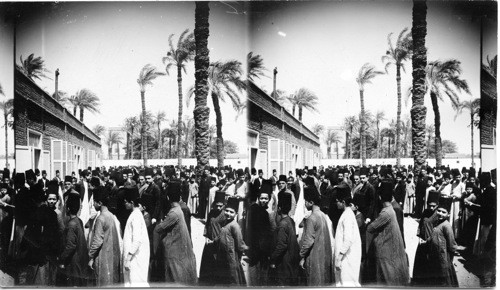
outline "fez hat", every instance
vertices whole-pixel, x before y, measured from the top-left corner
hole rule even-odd
[[[403,174],[401,174],[403,173],[398,171],[396,174],[396,177],[403,178],[404,178]]]
[[[99,174],[100,173],[96,170],[92,170],[91,173],[92,176],[98,176]]]
[[[93,191],[93,195],[94,201],[99,202],[105,203],[109,196],[109,194],[105,187],[103,186],[97,186],[99,187],[95,187]]]
[[[441,196],[439,199],[439,203],[438,208],[443,208],[447,210],[448,212],[449,213],[451,209],[452,202],[452,198],[446,197]]]
[[[476,177],[476,171],[474,167],[470,167],[469,172],[469,177]]]
[[[35,175],[39,175],[40,173],[40,171],[37,167],[34,172],[35,172]]]
[[[368,168],[364,167],[361,167],[359,171],[360,176],[362,175],[366,175],[364,176],[368,175],[369,171]]]
[[[242,169],[238,169],[237,172],[238,177],[240,177],[244,175],[244,171]]]
[[[374,166],[372,174],[378,175],[378,169],[375,167]]]
[[[286,183],[287,182],[287,178],[286,175],[280,175],[279,178],[279,182],[283,182],[282,181]]]
[[[226,204],[226,208],[231,208],[235,210],[236,211],[237,211],[239,206],[239,202],[237,198],[233,197],[229,197]]]
[[[319,205],[320,197],[315,187],[306,187],[308,188],[304,188],[304,199],[307,201],[312,201],[316,204]]]
[[[267,180],[263,180],[260,190],[259,194],[260,196],[260,193],[266,193],[270,196],[272,193],[272,185],[271,181],[266,179]]]
[[[453,177],[454,178],[461,175],[459,170],[456,168],[455,168],[451,170],[451,173]]]
[[[76,213],[80,210],[80,206],[81,202],[79,195],[75,194],[69,194],[67,199],[66,202],[66,206],[71,212]]]
[[[469,171],[467,169],[464,165],[464,167],[462,167],[461,172],[462,174]]]
[[[382,202],[385,202],[392,201],[393,193],[393,187],[391,182],[382,182],[379,187],[379,192]]]
[[[7,189],[8,188],[8,184],[6,183],[0,183],[0,189],[6,188]]]
[[[86,169],[84,170],[82,170],[80,174],[80,176],[87,176],[88,174],[88,170]]]
[[[350,190],[350,188],[346,185],[342,185],[344,186],[338,186],[337,189],[337,199],[340,201],[344,201],[348,199],[351,199],[352,197]]]
[[[491,184],[491,173],[489,172],[481,172],[480,177],[480,184],[482,189],[483,189]]]
[[[90,181],[90,184],[95,187],[98,187],[101,183],[100,184],[100,179],[98,177],[94,176],[93,176]]]
[[[360,176],[360,170],[355,170],[353,175],[356,176]]]
[[[35,173],[32,169],[28,169],[30,170],[25,171],[25,176],[26,180],[35,179],[36,179],[36,177]]]
[[[308,169],[307,172],[308,175],[314,175],[314,170],[312,169]]]
[[[72,182],[72,178],[73,180],[72,176],[66,175],[68,176],[65,176],[64,182]]]
[[[9,178],[10,180],[10,170],[8,168],[4,168],[3,173],[3,178]]]
[[[292,205],[292,194],[291,194],[288,192],[280,192],[278,198],[278,207],[280,207],[283,209],[288,209],[288,211],[291,209]]]
[[[42,172],[42,176],[43,174],[47,174],[46,170],[42,170],[41,174]]]
[[[440,194],[439,192],[435,190],[431,190],[428,195],[427,202],[428,203],[434,202],[435,203],[439,203]]]
[[[181,194],[181,186],[180,182],[176,181],[170,181],[168,185],[167,191],[169,199],[174,200],[178,200]]]
[[[154,176],[154,173],[152,168],[148,167],[149,168],[145,168],[145,176]]]
[[[466,186],[464,187],[469,188],[474,188],[475,186],[476,185],[472,182],[466,182]]]
[[[14,177],[14,186],[15,184],[16,188],[20,188],[20,187],[24,186],[25,182],[25,174],[23,173],[16,173]]]
[[[124,199],[130,202],[132,202],[136,203],[140,196],[139,194],[138,187],[134,186],[132,187],[126,187],[125,190]]]
[[[227,174],[227,178],[230,179],[235,179],[234,173],[232,172],[231,172]]]
[[[57,181],[55,180],[50,180],[49,182],[48,180],[47,190],[47,194],[54,194],[58,195],[59,193],[59,186]]]
[[[225,194],[227,194],[223,191],[218,190],[215,194],[214,203],[224,203],[225,201]]]
[[[263,171],[264,170],[260,169],[258,170],[258,174],[263,173]]]
[[[450,173],[448,172],[444,172],[442,173],[443,179],[450,179],[451,177]]]

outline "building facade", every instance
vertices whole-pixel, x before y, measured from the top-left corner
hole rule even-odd
[[[16,169],[17,173],[30,169],[46,170],[49,178],[55,176],[56,169],[61,172],[61,176],[68,175],[81,169],[101,166],[101,139],[74,116],[63,106],[17,69],[15,73],[14,118]]]
[[[265,176],[271,176],[273,168],[277,170],[278,174],[286,174],[290,171],[294,172],[295,168],[302,168],[307,165],[310,168],[320,165],[321,153],[319,137],[300,122],[286,110],[274,99],[259,88],[252,82],[248,80],[247,97],[247,104],[248,120],[247,124],[249,165],[250,168],[255,168],[262,169]]]
[[[497,167],[496,160],[496,133],[497,111],[497,98],[496,77],[491,74],[487,69],[481,68],[481,87],[480,122],[481,166],[482,170],[486,171],[494,169]]]

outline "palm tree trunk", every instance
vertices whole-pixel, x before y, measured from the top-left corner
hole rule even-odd
[[[349,151],[348,142],[349,134],[346,130],[346,135],[345,150],[344,159],[347,158],[349,158]]]
[[[299,117],[299,121],[302,122],[302,117],[303,109],[302,105],[298,105],[298,111]]]
[[[169,159],[173,158],[172,157],[172,140],[173,139],[169,138]]]
[[[195,106],[194,110],[195,132],[195,152],[197,160],[197,165],[202,168],[209,164],[210,153],[209,138],[209,115],[210,111],[207,105],[208,89],[208,78],[209,56],[208,44],[209,28],[209,2],[197,1],[195,11],[195,27],[194,32],[196,49],[195,62]]]
[[[134,159],[134,144],[133,139],[134,141],[133,136],[134,131],[132,128],[131,133],[130,139],[131,139],[130,144],[131,148],[130,146],[130,159]]]
[[[73,115],[76,117],[77,106],[74,106],[73,109]]]
[[[426,73],[425,70],[427,63],[427,53],[425,45],[425,38],[427,33],[426,20],[427,9],[426,2],[414,0],[412,14],[412,32],[413,46],[412,65],[413,69],[412,74],[412,106],[411,110],[412,128],[412,147],[414,162],[414,177],[420,172],[426,161],[425,124],[427,110],[424,104],[424,99],[426,91],[425,84]]]
[[[222,117],[218,96],[214,93],[212,91],[212,98],[214,109],[216,116],[216,132],[217,138],[216,136],[217,154],[217,165],[219,168],[224,166],[224,158],[225,156],[223,139],[222,132]]]
[[[396,65],[396,70],[397,92],[397,110],[396,131],[395,151],[396,157],[396,166],[399,167],[401,162],[400,151],[400,143],[401,121],[401,75],[400,71],[401,69],[400,65]]]
[[[377,127],[376,125],[377,130],[377,134],[376,137],[377,143],[376,158],[380,158],[380,136],[379,121],[377,121]]]
[[[177,152],[178,166],[180,167],[182,164],[181,152],[182,148],[181,147],[182,125],[182,113],[183,109],[182,98],[183,100],[182,91],[182,68],[180,64],[178,64],[177,67],[177,71],[178,93],[179,102],[178,111],[178,125],[177,132],[178,136],[177,141]]]
[[[160,124],[158,121],[158,140],[157,138],[158,146],[158,159],[161,159],[161,153],[160,149],[161,151],[160,143],[162,143],[161,140],[161,133],[160,128]]]
[[[8,113],[6,112],[4,112],[4,118],[5,136],[5,166],[6,168],[10,167],[7,165],[9,164],[8,159]],[[5,110],[7,110],[6,108]]]
[[[327,158],[330,159],[331,159],[331,150],[330,145],[329,147],[327,143]]]
[[[83,124],[84,114],[84,110],[81,106],[80,108],[80,120]]]
[[[295,118],[295,112],[296,106],[294,103],[292,106],[292,114]]]
[[[474,114],[472,109],[471,112],[471,121],[470,125],[471,131],[471,166],[474,167],[474,135],[473,131],[474,125]]]
[[[336,151],[337,159],[339,159],[339,153],[338,140],[336,143]]]
[[[120,160],[120,148],[119,150],[120,143],[116,143],[117,145],[117,160]]]
[[[148,156],[147,157],[146,138],[146,116],[145,95],[145,91],[141,91],[142,114],[141,127],[141,149],[143,162],[144,166],[147,166],[147,162]]]
[[[363,90],[359,90],[360,94],[361,112],[360,136],[360,153],[362,162],[362,166],[366,166],[366,154],[365,133],[365,116],[364,99]]]
[[[108,144],[108,159],[111,160],[112,160],[112,143]]]
[[[351,130],[349,134],[349,159],[352,159],[353,141],[352,138],[352,131],[353,131],[351,127]]]
[[[436,163],[436,167],[440,167],[442,164],[442,143],[440,131],[440,115],[438,102],[437,95],[433,92],[430,93],[431,98],[432,106],[434,113],[435,136],[435,151]]]

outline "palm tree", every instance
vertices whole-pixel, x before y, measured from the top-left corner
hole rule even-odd
[[[319,124],[314,124],[312,128],[312,130],[315,135],[319,135],[323,133],[324,129],[325,129],[323,125]]]
[[[164,145],[162,144],[161,143],[161,129],[160,127],[162,122],[166,120],[166,113],[163,111],[158,111],[154,117],[154,120],[157,127],[158,132],[157,139],[158,151],[157,158],[160,159],[161,157],[161,147]]]
[[[194,123],[194,119],[187,116],[186,115],[182,123],[182,135],[184,136],[184,140],[182,141],[184,150],[184,157],[187,158],[191,157],[189,153],[190,152],[190,148],[193,143],[194,139],[195,129]]]
[[[170,128],[162,129],[162,136],[163,136],[168,139],[169,139],[169,152],[168,157],[169,159],[172,158],[172,145],[176,143],[177,131],[177,122],[175,121],[173,121],[169,124]]]
[[[132,117],[127,117],[124,122],[124,128],[127,133],[127,139],[128,157],[129,159],[133,159],[134,155],[133,149],[134,149],[133,143],[135,127],[138,126],[139,122],[138,118],[134,116]]]
[[[5,95],[4,92],[2,85],[0,83],[0,95]]]
[[[36,79],[40,80],[43,78],[52,79],[44,74],[51,72],[45,68],[44,60],[40,56],[36,58],[32,52],[27,58],[23,60],[22,54],[20,57],[20,65],[16,65],[18,69],[22,72],[29,78],[32,80]]]
[[[375,116],[376,131],[377,149],[376,154],[376,158],[380,158],[380,145],[381,141],[380,140],[380,123],[385,120],[386,120],[384,111],[377,111],[376,115]]]
[[[471,131],[471,166],[474,166],[474,125],[476,117],[477,116],[479,116],[480,106],[480,98],[476,98],[476,99],[461,102],[458,106],[457,115],[456,113],[455,120],[459,114],[463,112],[463,110],[467,110],[470,116],[470,122],[469,126]]]
[[[434,113],[435,139],[436,166],[441,166],[442,162],[442,145],[440,128],[441,124],[438,100],[443,101],[443,95],[446,95],[450,100],[454,109],[457,110],[460,102],[458,94],[462,91],[470,94],[469,88],[467,83],[464,79],[460,79],[461,72],[460,61],[453,59],[446,61],[436,61],[429,63],[426,69],[427,77],[426,79],[427,83],[426,85],[430,93],[431,100]]]
[[[209,92],[211,96],[216,117],[217,137],[217,157],[218,167],[223,167],[225,154],[224,147],[224,143],[222,133],[222,115],[220,105],[220,101],[224,102],[226,98],[230,99],[234,109],[238,111],[241,102],[239,94],[245,87],[244,83],[241,79],[242,73],[241,62],[234,60],[223,62],[217,61],[209,65],[208,84]],[[188,93],[188,101],[194,92],[194,88],[191,88]]]
[[[118,148],[117,155],[118,161],[119,159],[119,144],[123,143],[122,142],[122,138],[119,134],[119,132],[113,131],[108,131],[107,141],[108,145],[108,154],[110,161],[112,158],[112,146],[115,144],[117,144],[117,150]]]
[[[52,98],[53,98],[57,101],[62,105],[64,106],[68,101],[67,94],[66,92],[60,90],[57,92],[57,96],[55,92],[52,94]]]
[[[187,28],[179,37],[176,48],[174,46],[172,40],[174,34],[171,34],[168,39],[169,43],[169,51],[167,52],[167,56],[162,58],[163,63],[166,64],[166,72],[168,76],[171,67],[175,66],[177,70],[178,94],[179,101],[178,116],[178,136],[181,136],[182,113],[183,107],[182,100],[183,96],[182,89],[182,71],[186,72],[186,64],[194,59],[196,47],[195,46],[194,34],[190,33]],[[180,151],[181,149],[181,138],[177,138],[178,161],[178,165],[181,166],[182,162]],[[201,9],[197,9],[198,13],[203,13]],[[197,72],[201,72],[198,68]]]
[[[408,60],[411,56],[412,42],[411,35],[408,31],[408,28],[404,28],[400,33],[394,47],[391,40],[392,32],[387,36],[389,47],[387,51],[386,50],[386,55],[382,56],[382,62],[385,63],[385,71],[387,74],[389,66],[393,64],[396,66],[397,98],[397,110],[396,133],[396,162],[397,166],[400,166],[400,142],[401,120],[401,69],[405,72],[404,62]]]
[[[318,98],[315,93],[310,90],[306,88],[301,88],[293,94],[287,97],[288,101],[292,104],[292,115],[296,116],[295,115],[295,108],[298,107],[298,118],[301,123],[302,121],[302,115],[303,109],[307,109],[314,112],[318,112],[317,106],[318,104]]]
[[[412,106],[411,110],[412,128],[412,149],[414,161],[414,165],[413,169],[415,175],[420,172],[425,163],[426,159],[425,126],[426,114],[427,110],[424,104],[424,100],[426,91],[425,82],[426,78],[427,52],[425,45],[425,40],[427,32],[426,20],[427,8],[425,1],[414,0],[412,14],[412,39],[413,43],[412,66]]]
[[[259,78],[262,76],[266,77],[265,73],[264,72],[268,70],[264,67],[264,65],[263,60],[261,56],[256,54],[254,56],[253,52],[249,52],[247,56],[247,79],[253,82],[255,78]]]
[[[376,70],[374,66],[366,62],[361,68],[356,79],[359,87],[361,108],[361,135],[360,137],[362,166],[366,166],[366,139],[365,141],[366,129],[365,111],[364,102],[364,91],[365,85],[370,84],[372,79],[379,75],[384,73]]]
[[[427,154],[427,158],[430,158],[430,152],[431,142],[434,137],[435,127],[434,129],[434,124],[429,124],[431,125],[427,125],[425,129],[425,132],[427,136]]]
[[[152,81],[159,76],[165,75],[165,73],[158,71],[156,67],[150,64],[146,64],[141,70],[137,82],[139,84],[141,97],[142,109],[142,119],[146,119],[145,93],[147,85],[152,85],[153,83]],[[144,166],[146,166],[148,157],[147,155],[146,134],[146,122],[142,122],[141,131],[141,145],[143,161]]]
[[[401,122],[401,128],[403,135],[403,140],[402,144],[401,144],[403,148],[404,156],[406,158],[408,157],[408,153],[409,145],[411,145],[411,121],[410,117],[407,115],[403,117],[404,121]]]
[[[346,149],[349,148],[347,149],[349,150],[345,150],[349,152],[348,157],[350,160],[352,157],[353,143],[352,141],[353,133],[356,127],[358,126],[359,122],[357,116],[349,116],[344,118],[344,121],[342,127],[343,130],[347,132],[348,138],[346,138]],[[349,140],[349,144],[347,144],[348,139]]]
[[[80,89],[75,95],[70,97],[69,101],[73,106],[73,113],[76,117],[76,109],[79,108],[80,112],[80,120],[83,124],[84,118],[84,111],[87,110],[93,113],[98,113],[99,111],[98,106],[99,108],[99,98],[93,92],[88,89]]]
[[[209,116],[210,110],[207,104],[208,90],[208,70],[210,62],[209,57],[208,41],[209,31],[209,2],[201,1],[197,1],[195,11],[195,28],[194,32],[195,46],[195,108],[193,113],[195,124],[195,150],[197,161],[197,165],[202,168],[209,164],[210,153],[210,149],[208,137],[209,123]],[[179,97],[182,97],[180,90]],[[183,112],[179,112],[180,117]],[[181,105],[181,99],[179,104]]]
[[[13,99],[8,99],[8,100],[0,102],[0,110],[3,111],[4,119],[5,137],[5,158],[6,160],[5,167],[8,167],[9,164],[8,159],[8,129],[13,127],[13,122],[9,120],[9,117],[13,115],[14,106],[14,102]],[[0,94],[4,95],[3,94],[3,91],[0,86]]]
[[[338,142],[340,142],[340,139],[337,131],[330,129],[329,129],[325,137],[325,141],[327,148],[327,155],[328,159],[331,159],[331,147],[334,143],[337,144],[336,151],[337,155],[337,159],[339,158],[338,153]]]
[[[106,130],[104,126],[99,124],[98,124],[94,126],[92,130],[97,136],[101,136],[104,132]]]

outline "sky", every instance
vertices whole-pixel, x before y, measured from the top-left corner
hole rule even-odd
[[[262,56],[270,77],[257,80],[256,84],[271,93],[272,89],[272,68],[278,67],[277,88],[292,93],[301,87],[310,88],[319,98],[319,113],[303,111],[303,123],[310,128],[318,122],[326,127],[340,126],[346,116],[357,115],[360,110],[359,88],[356,82],[357,73],[363,64],[368,62],[376,66],[377,70],[385,70],[381,59],[388,47],[387,35],[393,33],[392,40],[394,44],[398,35],[407,26],[411,31],[412,19],[412,1],[370,2],[347,1],[337,2],[300,2],[265,3],[251,12],[250,48],[253,52]],[[459,4],[428,1],[426,46],[428,50],[428,61],[456,58],[461,61],[463,70],[462,77],[468,81],[472,95],[460,94],[460,100],[467,100],[480,97],[479,69],[480,65],[480,23],[472,20],[469,9],[473,2]],[[375,114],[379,110],[385,111],[387,120],[382,125],[387,126],[389,121],[396,118],[397,106],[396,73],[395,66],[391,66],[386,74],[377,77],[364,88],[365,108]],[[470,153],[470,130],[467,126],[471,120],[467,114],[459,115],[456,119],[449,100],[444,100],[440,105],[442,138],[456,142],[459,153]],[[406,72],[402,72],[402,117],[410,116],[411,98],[405,103],[405,95],[411,85],[411,59],[405,64]],[[496,54],[496,30],[484,41],[488,45],[484,53]],[[426,124],[433,123],[433,113],[430,98],[426,95],[427,117]],[[479,152],[479,131],[475,128],[475,151]]]
[[[0,95],[0,101],[2,102],[7,100],[13,98],[13,88],[14,84],[13,73],[13,65],[14,61],[13,58],[14,36],[13,25],[4,21],[4,14],[0,12],[0,83],[3,89],[5,95]],[[2,111],[2,117],[0,121],[0,156],[5,156],[5,133],[3,113]],[[14,143],[13,130],[9,129],[8,134],[8,150],[10,156],[14,151]],[[2,169],[4,165],[3,161],[0,164]]]
[[[89,129],[99,124],[109,127],[121,126],[126,117],[139,115],[141,111],[140,93],[137,81],[141,68],[150,63],[165,73],[165,65],[161,62],[168,50],[168,39],[170,34],[175,34],[173,39],[175,46],[179,36],[185,29],[194,30],[194,22],[195,2],[147,2],[126,3],[121,2],[96,3],[87,3],[60,3],[48,5],[28,16],[18,25],[16,55],[24,58],[32,53],[43,58],[47,68],[53,73],[59,67],[59,89],[71,95],[84,88],[90,89],[101,99],[100,114],[85,113],[84,122]],[[246,23],[247,16],[238,12],[242,5],[235,3],[231,6],[220,2],[211,2],[210,7],[210,34],[208,42],[211,61],[236,59],[242,63],[245,72],[247,28]],[[165,111],[169,121],[173,119],[177,120],[178,108],[177,74],[175,68],[167,76],[159,77],[146,90],[146,108],[154,114],[160,110]],[[246,152],[246,119],[244,115],[238,116],[230,103],[222,103],[223,127],[223,138],[237,143],[241,154]],[[189,62],[182,82],[184,94],[194,83],[194,62]],[[42,88],[51,94],[54,92],[54,80],[49,80],[35,81]],[[188,108],[183,101],[183,115],[193,115],[194,99]],[[209,96],[210,124],[215,124],[215,113]],[[241,93],[241,99],[245,101],[245,95]],[[165,122],[161,128],[165,128],[169,125]]]

